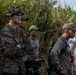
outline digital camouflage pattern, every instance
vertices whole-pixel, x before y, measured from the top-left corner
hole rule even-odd
[[[24,64],[22,60],[22,58],[25,54],[31,50],[31,47],[29,46],[29,42],[27,37],[23,34],[21,30],[17,29],[13,29],[10,25],[6,25],[2,30],[1,32],[2,36],[1,40],[3,48],[4,48],[4,54],[5,58],[4,56],[5,62],[5,64],[4,64],[2,72],[13,73],[20,73],[25,72],[25,68]],[[16,46],[19,45],[20,45],[20,48]]]
[[[1,33],[0,36],[0,72],[1,74],[2,67],[4,64],[4,50],[2,46],[1,39]]]
[[[17,13],[21,13],[23,15],[25,13],[23,13],[18,5],[10,5],[12,6],[8,7],[8,13],[5,15],[9,17],[10,16],[13,14]]]

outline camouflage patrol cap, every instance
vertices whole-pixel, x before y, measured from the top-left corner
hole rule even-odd
[[[21,13],[22,15],[25,14],[21,11],[19,6],[17,5],[13,5],[9,7],[8,8],[8,14],[6,14],[8,17],[12,15],[12,14]]]
[[[76,30],[76,23],[67,23],[69,24],[64,24],[62,28],[63,29],[67,29]]]
[[[37,26],[33,25],[29,27],[29,31],[34,30],[39,30],[39,28]]]
[[[21,21],[28,21],[30,19],[27,17],[22,16],[21,19]]]

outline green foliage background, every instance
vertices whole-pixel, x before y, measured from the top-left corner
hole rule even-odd
[[[59,6],[56,8],[54,8],[54,6],[57,2],[57,0],[0,0],[0,30],[1,30],[3,26],[7,23],[8,23],[8,18],[6,17],[6,13],[8,12],[7,8],[8,10],[8,6],[15,4],[17,4],[21,7],[22,11],[26,14],[23,16],[28,17],[29,17],[29,21],[28,21],[27,25],[25,25],[24,33],[25,32],[28,36],[28,30],[29,26],[34,25],[38,26],[40,29],[39,35],[40,43],[40,58],[41,58],[45,59],[45,63],[43,63],[42,68],[42,74],[47,75],[46,73],[47,65],[47,58],[49,50],[50,47],[53,41],[58,37],[60,32],[61,32],[60,29],[64,23],[75,22],[76,22],[76,12],[71,10],[70,6],[65,7],[65,9],[64,9]]]

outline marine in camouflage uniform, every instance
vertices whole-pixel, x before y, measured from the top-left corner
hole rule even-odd
[[[21,18],[21,22],[22,23],[18,24],[18,28],[21,30],[24,35],[24,38],[27,38],[26,42],[25,40],[27,47],[25,48],[29,49],[29,53],[32,49],[32,47],[30,43],[29,39],[26,34],[22,31],[24,28],[24,27],[29,19],[30,18],[26,17],[22,16]],[[30,60],[33,60],[28,54],[27,52],[27,54],[23,56],[23,60],[25,64],[28,59],[27,56],[30,58],[32,59]]]
[[[24,63],[22,60],[22,58],[28,51],[29,53],[28,49],[29,50],[26,46],[29,46],[25,44],[29,41],[27,40],[26,42],[27,37],[22,33],[22,31],[17,28],[16,25],[21,22],[21,17],[23,14],[23,12],[21,11],[19,6],[13,5],[15,6],[10,6],[8,9],[9,13],[6,15],[8,16],[10,20],[9,19],[9,24],[5,25],[1,32],[2,36],[1,40],[4,51],[4,54],[5,58],[4,56],[5,62],[5,63],[3,67],[2,68],[2,75],[20,75],[25,72],[25,68]]]
[[[1,33],[0,35],[0,75],[1,75],[2,66],[4,65],[4,51],[1,41]]]

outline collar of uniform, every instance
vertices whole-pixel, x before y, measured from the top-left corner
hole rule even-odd
[[[61,39],[62,37],[67,44],[68,46],[68,42],[66,38],[65,40],[65,38],[61,36]]]
[[[16,31],[16,29],[15,29],[11,26],[9,24],[5,25],[13,31]]]

